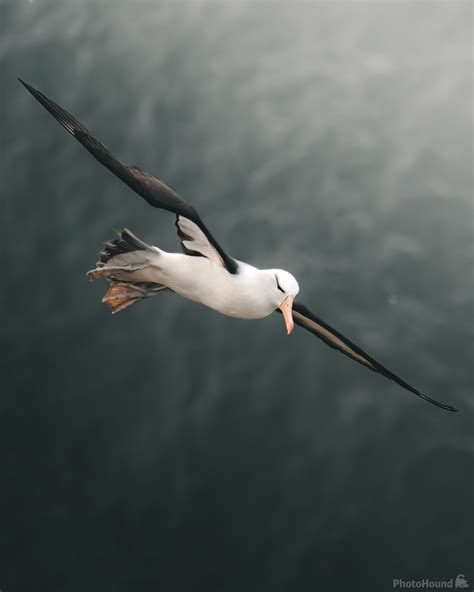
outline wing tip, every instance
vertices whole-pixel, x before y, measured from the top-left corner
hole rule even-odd
[[[30,93],[34,95],[39,92],[37,89],[25,81],[20,77],[17,77],[17,79]]]
[[[458,409],[450,405],[437,401],[434,399],[428,396],[421,393],[415,389],[411,389],[413,390],[409,391],[415,394],[424,400],[434,405],[447,411],[454,412],[458,412]]]
[[[452,406],[445,404],[439,404],[440,407],[446,410],[452,412],[456,412],[456,414],[459,410],[456,408]]]

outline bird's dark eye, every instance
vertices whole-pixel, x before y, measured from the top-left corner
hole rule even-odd
[[[279,290],[284,293],[285,292],[281,287],[278,281],[278,277],[276,276],[275,276],[277,284],[277,286],[278,290]]]

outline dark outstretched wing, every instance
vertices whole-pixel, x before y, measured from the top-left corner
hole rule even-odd
[[[238,272],[238,263],[225,253],[204,224],[195,208],[186,202],[161,180],[135,166],[128,166],[123,164],[81,124],[65,110],[32,86],[20,79],[19,80],[24,86],[53,117],[87,149],[97,160],[146,200],[152,206],[170,211],[176,214],[179,220],[187,219],[193,224],[197,226],[204,236],[200,237],[203,244],[207,238],[207,252],[212,251],[226,269],[233,274]],[[189,250],[198,252],[198,248]]]
[[[315,315],[302,304],[295,302],[293,306],[293,318],[295,323],[311,332],[331,347],[343,353],[357,362],[395,382],[402,387],[429,402],[448,411],[458,411],[454,407],[438,402],[431,398],[421,393],[383,366],[363,350]]]

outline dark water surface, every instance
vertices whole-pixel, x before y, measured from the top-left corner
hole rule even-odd
[[[473,339],[472,6],[471,2],[231,3],[88,2],[51,0],[1,2],[2,292],[2,393],[0,399],[0,588],[2,592],[229,591],[391,591],[394,578],[445,580],[462,573],[474,588],[474,444]],[[452,415],[424,402],[339,355],[302,330],[286,338],[280,315],[253,323],[226,318],[167,293],[113,317],[100,301],[106,285],[87,283],[84,273],[93,266],[100,244],[125,224],[146,240],[169,250],[179,250],[171,214],[153,210],[93,160],[16,82],[18,74],[64,105],[125,161],[155,172],[195,205],[229,254],[260,266],[288,268],[298,278],[306,305],[422,390],[461,409]]]

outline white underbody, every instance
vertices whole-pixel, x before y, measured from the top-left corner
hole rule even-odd
[[[205,257],[188,255],[179,253],[169,253],[153,246],[153,252],[135,251],[136,256],[147,260],[149,264],[142,269],[131,273],[117,273],[116,278],[138,282],[152,282],[164,285],[184,297],[204,305],[225,315],[247,319],[263,318],[271,314],[279,305],[274,300],[275,278],[265,270],[260,270],[244,262],[238,262],[239,270],[238,274],[231,274],[223,267]]]

